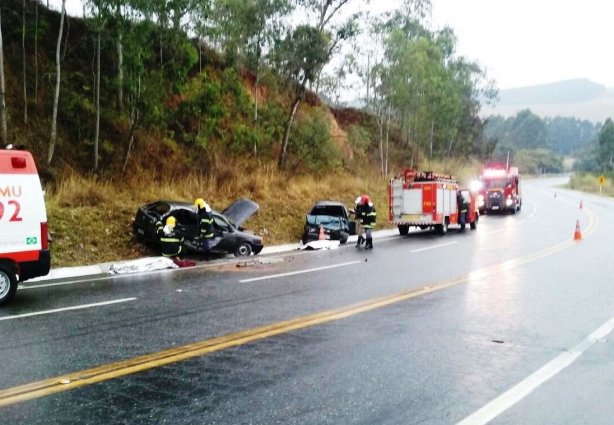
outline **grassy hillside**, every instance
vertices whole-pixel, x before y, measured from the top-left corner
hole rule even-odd
[[[97,35],[93,22],[71,17],[65,23],[61,52],[62,66],[58,116],[58,137],[53,160],[47,161],[55,79],[55,53],[60,15],[38,4],[38,24],[35,28],[35,2],[27,1],[25,50],[27,101],[23,98],[22,1],[4,0],[0,3],[8,106],[8,142],[25,146],[35,154],[45,188],[52,243],[52,267],[71,266],[128,259],[159,253],[136,242],[131,233],[132,218],[140,205],[159,199],[191,201],[200,196],[220,211],[236,198],[249,197],[260,204],[260,213],[244,225],[264,237],[265,245],[299,241],[306,211],[316,200],[331,199],[351,204],[357,195],[367,193],[374,199],[378,214],[378,227],[387,222],[386,178],[379,175],[379,131],[375,118],[358,110],[331,110],[313,93],[307,93],[292,128],[286,167],[276,167],[283,131],[293,97],[286,80],[263,67],[258,78],[235,60],[196,42],[180,32],[170,33],[147,22],[133,21],[124,36],[124,106],[119,108],[115,27],[109,23],[102,38],[101,53],[100,126],[98,146],[99,168],[94,168],[96,121],[96,55]],[[392,129],[389,137],[390,175],[409,164],[409,159],[422,157]],[[465,164],[451,162],[427,166],[435,171],[456,174]],[[27,105],[28,121],[22,118]]]
[[[53,252],[52,263],[55,267],[87,264],[135,258],[146,255],[159,255],[156,250],[137,242],[132,235],[131,223],[138,206],[157,199],[192,200],[203,196],[215,209],[222,210],[237,197],[248,197],[257,201],[262,209],[246,223],[245,227],[263,236],[265,245],[300,241],[305,212],[316,200],[327,199],[340,200],[351,206],[355,197],[363,193],[370,193],[378,210],[380,227],[387,219],[386,194],[386,180],[372,173],[360,176],[354,176],[347,173],[325,173],[322,177],[305,175],[291,177],[273,167],[258,169],[247,164],[228,164],[228,172],[223,175],[212,177],[187,176],[177,180],[149,181],[145,178],[135,178],[120,184],[89,177],[74,176],[66,179],[47,194],[47,201],[50,227],[53,239],[52,248]]]

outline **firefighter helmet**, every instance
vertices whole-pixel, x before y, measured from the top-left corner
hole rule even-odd
[[[169,216],[166,220],[166,225],[170,227],[174,227],[176,223],[176,218],[173,216]]]
[[[198,209],[202,209],[205,208],[206,203],[205,203],[204,199],[200,198],[199,198],[195,200],[194,204]]]

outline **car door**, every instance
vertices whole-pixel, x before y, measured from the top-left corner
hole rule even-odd
[[[214,229],[216,244],[213,248],[216,251],[233,252],[236,246],[236,234],[231,224],[222,216],[216,213],[213,213],[214,225]]]
[[[199,229],[198,216],[195,212],[188,209],[178,208],[173,210],[170,214],[176,218],[176,228],[177,232],[185,238],[192,240],[198,236],[199,236]]]

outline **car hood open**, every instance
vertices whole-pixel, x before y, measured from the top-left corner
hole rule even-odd
[[[255,202],[251,200],[247,199],[239,199],[226,208],[222,213],[225,216],[237,226],[240,226],[259,210],[259,205]]]

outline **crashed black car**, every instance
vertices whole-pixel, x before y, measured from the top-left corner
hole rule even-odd
[[[176,218],[176,231],[184,237],[184,244],[192,252],[203,252],[198,242],[199,230],[199,222],[197,209],[193,204],[188,202],[159,200],[140,207],[137,211],[133,224],[133,233],[139,239],[146,242],[159,243],[159,238],[156,232],[158,222],[165,223],[167,217],[172,216]],[[239,199],[232,204],[221,213],[213,210],[214,228],[215,233],[214,246],[210,252],[217,253],[233,253],[236,257],[257,254],[263,249],[262,238],[244,229],[240,226],[259,209],[258,204],[248,199]]]
[[[305,224],[302,239],[304,244],[314,240],[318,240],[320,235],[320,227],[324,234],[324,238],[330,240],[339,240],[341,244],[345,244],[349,236],[355,234],[355,223],[350,221],[349,213],[344,204],[336,201],[318,201],[306,216]]]

